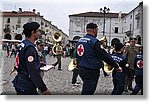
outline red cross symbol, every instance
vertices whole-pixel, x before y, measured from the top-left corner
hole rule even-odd
[[[138,60],[137,63],[137,67],[139,68],[143,68],[143,61],[142,60]]]
[[[19,65],[19,53],[17,51],[15,62],[16,60],[16,65],[15,65],[17,69]]]
[[[80,44],[77,48],[77,52],[79,56],[82,56],[84,53],[84,48],[82,44]]]

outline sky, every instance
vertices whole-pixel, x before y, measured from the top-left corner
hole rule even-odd
[[[137,6],[138,6],[139,2],[144,1],[142,0],[0,0],[0,7],[1,11],[6,11],[19,10],[19,8],[22,8],[23,11],[27,11],[27,10],[31,11],[36,8],[36,12],[40,12],[41,15],[44,16],[45,19],[49,21],[52,21],[52,24],[56,26],[68,35],[69,33],[69,15],[81,13],[93,11],[91,12],[99,12],[99,9],[104,7],[105,6],[109,8],[110,8],[110,12],[120,13],[118,12],[122,11],[123,13],[127,13],[129,12]]]

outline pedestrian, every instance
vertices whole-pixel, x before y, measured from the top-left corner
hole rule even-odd
[[[12,43],[11,48],[11,52],[10,57],[14,54],[15,57],[16,55],[16,50],[15,43]]]
[[[6,43],[6,53],[7,51],[6,57],[10,57],[10,44],[8,43]]]
[[[132,95],[136,95],[141,89],[141,95],[143,95],[143,49],[142,45],[139,49],[139,52],[136,56],[134,64],[135,70],[135,86],[131,94]]]
[[[119,72],[114,69],[112,73],[113,81],[113,83],[114,87],[112,92],[111,95],[121,95],[124,91],[125,82],[125,78],[126,74],[130,79],[130,73],[128,73],[129,71],[128,72],[129,68],[129,64],[127,62],[127,58],[122,55],[123,50],[124,46],[122,43],[118,43],[116,44],[115,45],[115,52],[116,53],[112,54],[112,58],[119,64],[122,69],[122,72]]]
[[[136,55],[138,52],[138,48],[139,47],[135,46],[136,42],[136,38],[132,36],[131,36],[129,40],[130,44],[125,47],[123,54],[126,58],[127,57],[128,62],[129,66],[129,73],[131,73],[131,78],[128,78],[126,75],[126,82],[124,83],[126,83],[125,87],[125,91],[127,92],[129,88],[130,91],[133,91],[132,83],[134,79],[135,72],[134,63]]]
[[[80,83],[81,82],[77,81],[77,78],[79,74],[78,73],[78,69],[79,71],[77,64],[77,59],[76,55],[77,57],[76,53],[76,49],[74,49],[72,56],[74,66],[75,64],[76,66],[77,67],[72,70],[73,71],[72,78],[72,82],[71,82],[74,86],[78,86]]]
[[[56,50],[55,48],[56,54],[55,55],[57,59],[57,61],[53,64],[51,64],[55,67],[57,64],[58,66],[58,70],[62,71],[60,70],[62,70],[61,65],[61,58],[63,50],[62,51],[61,41],[57,42],[56,43]]]
[[[37,48],[38,52],[38,54],[40,61],[40,67],[46,66],[46,60],[43,53],[42,53],[44,46],[44,42],[42,40],[38,40],[36,43]],[[43,78],[44,75],[44,71],[41,71],[41,77]]]
[[[35,47],[34,43],[38,38],[40,35],[39,27],[40,27],[39,23],[35,22],[30,22],[23,25],[24,30],[23,31],[24,35],[25,33],[25,38],[20,45],[19,51],[17,52],[16,59],[16,65],[15,67],[17,71],[17,75],[16,76],[12,82],[15,89],[18,95],[38,95],[37,88],[40,90],[43,95],[47,95],[51,94],[49,90],[45,84],[40,74],[40,60],[38,58],[38,53],[36,48]]]
[[[116,70],[121,71],[122,71],[122,69],[112,58],[102,47],[101,49],[101,43],[97,38],[96,40],[98,30],[98,26],[94,23],[88,23],[86,27],[87,34],[82,38],[81,37],[77,43],[77,48],[76,46],[77,52],[77,64],[79,71],[79,75],[81,78],[83,82],[82,90],[81,94],[84,95],[93,95],[96,89],[98,81],[100,74],[100,68],[102,68],[102,60],[106,62],[108,64],[115,68]]]
[[[63,56],[65,59],[66,55],[66,46],[64,44],[63,49]]]

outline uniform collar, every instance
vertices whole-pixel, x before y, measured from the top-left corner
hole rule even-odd
[[[90,34],[86,34],[86,35],[91,36],[95,38],[97,38],[95,36]]]

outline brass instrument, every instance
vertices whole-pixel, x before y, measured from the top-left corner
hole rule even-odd
[[[54,41],[59,42],[62,40],[62,37],[60,33],[57,32],[53,34],[53,37]]]
[[[75,58],[73,59],[72,60],[69,65],[68,68],[69,71],[73,71],[76,67],[77,69],[77,59]]]
[[[62,52],[62,48],[60,44],[60,43],[62,39],[62,37],[60,33],[57,32],[53,34],[53,38],[55,42],[56,40],[56,44],[52,47],[52,51],[54,55],[57,55],[61,53]]]
[[[100,39],[98,39],[102,42],[102,46],[105,48],[107,45],[107,39],[105,35]],[[104,62],[103,61],[104,65],[104,70],[107,71],[111,71],[112,69],[112,67],[106,63]]]
[[[99,40],[101,41],[104,48],[107,46],[107,39],[105,35],[100,39]]]
[[[104,65],[104,70],[107,72],[111,72],[113,68],[109,65],[103,61]]]

